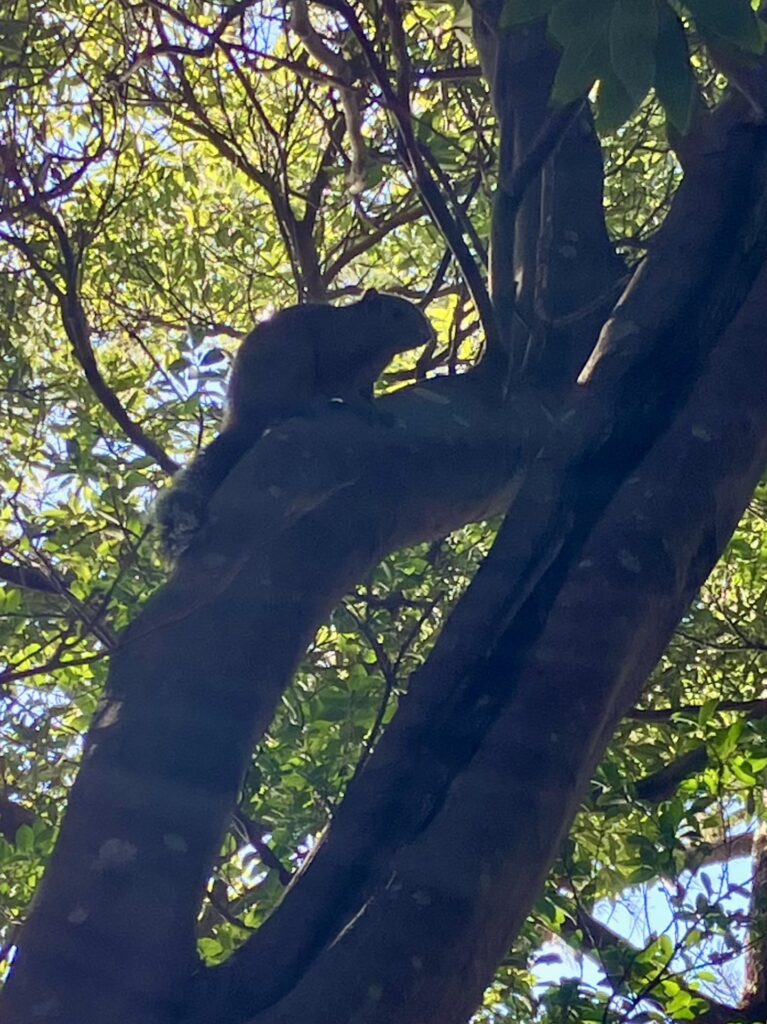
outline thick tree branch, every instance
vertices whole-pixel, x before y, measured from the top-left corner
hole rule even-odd
[[[698,774],[708,765],[709,759],[708,749],[704,743],[672,761],[657,771],[638,780],[635,785],[636,796],[640,799],[655,803],[672,798],[683,781],[693,775]]]
[[[767,277],[764,273],[738,321],[727,332],[685,408],[613,500],[607,513],[581,551],[571,553],[563,572],[549,574],[525,609],[470,672],[477,709],[501,691],[504,705],[481,746],[414,837],[391,858],[383,882],[348,927],[318,955],[289,996],[253,1020],[257,1024],[297,1019],[309,1024],[323,1020],[411,1024],[428,1018],[456,1024],[468,1018],[531,906],[596,765],[622,715],[628,711],[682,614],[715,562],[767,464],[767,362],[763,358],[764,324],[767,320]],[[453,679],[444,647],[447,628],[436,648],[443,647],[443,684]],[[426,699],[417,685],[405,705]],[[376,976],[375,1000],[370,1000],[370,976]],[[424,741],[417,729],[410,734],[411,744]],[[447,745],[457,737],[440,735]]]
[[[484,587],[502,603],[504,617],[512,620],[537,582],[546,573],[566,540],[577,547],[598,519],[620,478],[624,480],[643,453],[642,449],[664,430],[699,367],[731,318],[762,265],[767,251],[767,139],[753,133],[739,133],[736,125],[685,179],[654,245],[601,334],[600,341],[580,379],[581,391],[551,440],[534,463],[497,538],[496,549],[503,548],[506,575],[502,582],[480,573],[472,589],[483,617],[486,613]],[[712,305],[699,301],[711,288]],[[741,182],[744,191],[733,194],[732,182]]]
[[[361,909],[399,844],[407,840],[434,809],[454,773],[472,755],[475,744],[503,698],[503,689],[489,696],[483,687],[480,698],[464,687],[474,685],[479,643],[487,650],[527,604],[542,579],[558,576],[593,528],[612,490],[603,488],[617,466],[624,480],[643,454],[636,441],[650,446],[668,422],[651,414],[651,402],[664,400],[672,406],[682,400],[678,393],[660,394],[649,344],[663,348],[669,308],[664,294],[656,307],[644,309],[644,322],[659,333],[642,332],[647,349],[631,346],[622,356],[624,378],[601,372],[589,386],[585,404],[568,423],[569,438],[558,437],[532,467],[499,534],[491,557],[481,568],[426,665],[411,683],[410,693],[366,769],[350,787],[334,818],[334,825],[303,876],[275,914],[243,951],[221,970],[223,988],[255,987],[266,1006],[280,984],[287,985],[333,934],[347,916]],[[690,244],[690,280],[677,274],[676,297],[682,312],[700,285],[700,275],[711,272],[711,253],[717,252],[717,270],[722,271],[722,249],[711,242],[723,228],[732,231],[734,214],[723,183],[737,180],[730,159],[753,170],[756,149],[748,145],[700,168],[710,192],[701,196],[702,182],[694,177],[687,180],[661,234],[647,273],[662,273],[666,245],[672,246],[677,261],[681,246]],[[590,446],[599,433],[601,444],[615,429],[630,445],[610,462],[611,471],[600,461],[593,468],[601,488],[591,483],[578,448],[587,438]],[[706,314],[698,342],[713,347],[728,319],[721,311],[719,321]],[[579,497],[559,459],[574,444],[576,476],[586,484]],[[434,750],[434,739],[415,740],[427,720],[431,736],[440,736],[440,750]],[[313,934],[304,924],[307,904],[315,908]],[[709,218],[688,222],[692,202],[700,215],[705,208]],[[739,262],[743,251],[736,235],[728,238]],[[764,240],[757,235],[753,243],[761,259]],[[630,402],[641,395],[646,397],[638,411]],[[457,679],[454,691],[446,691],[446,679]],[[759,184],[765,171],[757,166],[754,176]],[[674,274],[666,267],[664,281]],[[753,268],[744,278],[753,281]]]
[[[374,426],[343,412],[287,423],[265,435],[233,472],[210,505],[210,530],[128,631],[114,654],[105,704],[95,724],[39,902],[24,933],[12,980],[4,992],[8,1012],[21,1024],[28,995],[58,999],[68,1020],[140,1024],[155,1020],[155,1009],[183,991],[194,968],[195,914],[256,737],[262,733],[314,629],[345,590],[389,549],[444,533],[468,520],[497,512],[511,498],[513,473],[545,420],[535,404],[519,398],[514,417],[487,409],[484,389],[467,376],[400,391],[382,402],[404,425],[394,428]],[[87,919],[71,919],[72,907],[88,907]],[[258,652],[258,678],[254,678],[254,652]]]
[[[499,122],[499,183],[495,194],[492,236],[492,288],[504,328],[505,349],[513,353],[516,372],[543,383],[553,392],[567,389],[592,347],[606,310],[604,301],[574,328],[550,329],[552,321],[590,307],[597,297],[611,293],[623,267],[609,239],[604,219],[602,153],[589,111],[580,104],[567,111],[551,111],[549,98],[559,58],[546,36],[543,22],[511,32],[499,29],[500,3],[495,0],[475,0],[473,5],[475,37]]]

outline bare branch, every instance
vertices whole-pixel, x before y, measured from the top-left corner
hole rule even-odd
[[[403,225],[416,222],[424,216],[424,210],[420,205],[416,207],[405,207],[383,220],[376,223],[375,227],[367,234],[356,241],[348,244],[342,253],[330,262],[326,268],[323,275],[325,280],[330,284],[348,264],[384,239],[390,233]]]
[[[701,772],[709,764],[709,757],[708,750],[705,744],[701,744],[673,761],[657,771],[638,780],[635,785],[635,793],[638,798],[653,803],[658,803],[672,798],[681,783],[686,779]]]
[[[44,268],[27,242],[18,235],[3,233],[0,237],[14,246],[22,253],[58,303],[64,328],[74,353],[95,396],[134,444],[151,457],[168,473],[174,473],[179,466],[145,430],[132,419],[115,392],[106,382],[97,364],[90,340],[90,328],[79,296],[80,259],[75,253],[62,222],[52,211],[42,204],[36,207],[36,215],[51,228],[58,244],[62,260],[62,270],[65,284],[62,290],[51,273]]]
[[[54,582],[49,579],[47,575],[37,568],[30,566],[16,565],[5,562],[0,562],[0,580],[20,588],[48,594],[58,594],[58,588]]]
[[[478,266],[438,187],[425,164],[414,132],[410,109],[403,107],[388,78],[386,71],[348,0],[333,0],[333,7],[342,14],[365,55],[373,75],[396,122],[409,168],[426,207],[450,248],[465,279],[481,320],[489,348],[498,331],[494,309]]]
[[[351,166],[347,181],[350,190],[353,194],[363,191],[365,187],[365,174],[368,163],[367,151],[362,128],[363,121],[361,99],[352,85],[356,77],[354,70],[344,58],[329,47],[312,25],[306,0],[292,0],[290,26],[309,52],[318,62],[327,66],[343,84],[338,87],[343,110],[347,136],[351,153]]]
[[[683,705],[675,708],[648,708],[635,708],[627,717],[633,720],[643,722],[668,722],[678,715],[682,715],[686,717],[696,717],[703,709],[703,705]],[[750,719],[758,719],[767,715],[767,697],[746,701],[727,700],[719,702],[716,707],[716,711],[730,711],[743,713]]]
[[[631,944],[579,905],[575,923],[565,922],[563,937],[578,938],[577,945],[593,955],[599,962],[613,991],[617,994],[628,989],[633,990],[632,1003],[636,1004],[646,1001],[650,1002],[664,1014],[664,1001],[655,997],[653,992],[667,976],[672,977],[681,990],[687,991],[697,999],[704,998],[709,1005],[706,1011],[696,1015],[695,1020],[704,1024],[757,1024],[764,1007],[755,1005],[745,1008],[731,1007],[713,1000],[696,989],[686,989],[677,971],[673,973],[668,967],[647,980],[637,980],[637,984],[632,985],[631,965],[642,949]],[[616,953],[623,969],[614,969],[607,965],[613,960],[604,954]]]

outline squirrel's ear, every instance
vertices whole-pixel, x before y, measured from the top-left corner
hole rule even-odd
[[[376,288],[367,288],[363,294],[362,301],[373,299],[379,297],[379,293],[380,294]]]

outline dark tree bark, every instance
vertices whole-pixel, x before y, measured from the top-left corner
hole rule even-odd
[[[767,462],[767,272],[767,133],[736,100],[712,114],[687,150],[685,176],[662,230],[615,307],[609,299],[625,270],[609,245],[601,207],[602,171],[596,135],[585,107],[572,112],[537,176],[516,194],[515,176],[539,136],[556,59],[537,27],[499,42],[496,7],[480,10],[483,63],[492,69],[513,230],[498,230],[510,209],[502,194],[496,207],[495,266],[523,273],[519,307],[535,325],[530,382],[501,401],[483,371],[414,387],[385,400],[397,427],[363,425],[344,412],[285,424],[259,440],[214,498],[207,532],[122,638],[39,900],[21,936],[17,961],[2,999],[4,1021],[135,1024],[257,1022],[458,1023],[467,1020],[529,911],[615,726],[631,708],[679,619],[724,547]],[[253,749],[313,632],[340,597],[382,554],[509,508],[498,542],[457,608],[369,762],[352,784],[324,842],[269,921],[222,968],[202,969],[194,956],[194,924],[202,893]],[[512,289],[502,280],[494,290],[498,308],[511,317]],[[566,267],[559,232],[579,241]],[[519,324],[505,332],[517,352]]]

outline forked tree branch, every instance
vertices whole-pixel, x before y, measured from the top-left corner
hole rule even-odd
[[[643,304],[642,341],[621,352],[621,358],[594,374],[594,383],[567,422],[569,438],[556,437],[532,465],[504,523],[492,551],[454,611],[428,661],[410,682],[408,702],[386,731],[366,770],[351,784],[321,848],[273,916],[220,973],[222,979],[258,977],[258,986],[265,1000],[281,975],[284,983],[334,935],[346,915],[364,906],[390,857],[430,820],[460,763],[468,761],[502,694],[488,695],[477,660],[479,637],[485,650],[516,623],[543,579],[557,581],[569,566],[603,512],[604,504],[666,427],[662,415],[651,418],[646,396],[652,391],[667,403],[666,415],[683,400],[682,384],[690,375],[672,378],[671,392],[661,395],[655,383],[660,375],[653,361],[666,357],[673,292],[676,310],[687,316],[714,269],[721,274],[726,261],[723,248],[712,243],[726,227],[730,255],[744,277],[739,288],[750,287],[767,251],[767,221],[752,235],[748,189],[735,198],[727,183],[751,179],[757,196],[767,181],[767,155],[761,142],[748,134],[737,147],[732,144],[685,181],[657,241],[641,293],[633,295],[629,308]],[[588,458],[596,443],[613,438],[624,446],[610,464],[618,474],[603,492],[591,485]],[[732,313],[726,309],[705,310],[693,327],[702,349],[714,345]],[[743,240],[737,228],[751,236],[753,262],[744,270],[740,263]],[[478,687],[476,722],[457,709],[472,706],[471,686]],[[440,753],[420,733],[428,723],[429,735],[441,736]],[[305,927],[307,904],[314,909],[315,937]],[[596,458],[594,472],[606,488],[606,467]],[[652,304],[656,273],[666,286]],[[625,396],[635,391],[642,404],[637,410]],[[271,982],[258,965],[269,963]],[[446,693],[446,679],[455,680],[455,689]],[[689,248],[689,259],[680,262],[679,253]],[[575,491],[575,478],[583,481],[583,491]]]
[[[423,159],[414,131],[409,107],[404,106],[391,84],[386,70],[371,43],[353,7],[345,0],[332,0],[332,8],[344,16],[367,61],[373,76],[396,123],[402,144],[402,148],[417,188],[427,209],[451,250],[468,287],[482,324],[488,348],[493,347],[499,331],[493,306],[484,279],[459,227]]]
[[[42,265],[32,247],[19,235],[4,231],[0,237],[21,252],[59,306],[63,325],[74,354],[95,397],[121,428],[129,440],[157,462],[162,469],[171,474],[177,470],[178,465],[165,451],[129,414],[116,393],[105,380],[97,363],[90,339],[90,328],[80,297],[79,289],[80,263],[64,227],[58,216],[42,204],[35,206],[35,214],[51,228],[60,252],[64,285],[60,286],[51,272]]]

